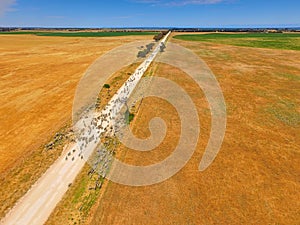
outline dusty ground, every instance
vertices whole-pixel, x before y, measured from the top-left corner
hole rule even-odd
[[[27,35],[0,36],[0,74],[1,78],[0,89],[0,136],[1,140],[0,151],[0,163],[1,191],[0,219],[5,211],[20,197],[27,191],[34,182],[53,162],[62,150],[62,146],[46,152],[42,146],[50,141],[56,132],[63,126],[67,126],[71,118],[72,102],[77,83],[90,64],[101,55],[113,48],[127,42],[143,39],[151,39],[151,36],[100,38],[76,38],[42,37]]]
[[[197,169],[208,140],[210,125],[210,114],[203,94],[187,76],[177,69],[164,65],[159,66],[160,73],[184,87],[194,101],[197,106],[201,123],[201,134],[196,152],[190,162],[176,175],[163,183],[147,187],[129,187],[110,183],[104,191],[103,197],[99,199],[97,208],[94,212],[89,224],[298,224],[300,220],[300,205],[298,200],[300,195],[300,151],[299,137],[300,119],[299,93],[300,87],[300,66],[299,62],[300,52],[296,51],[286,51],[227,46],[223,45],[176,41],[192,50],[205,60],[216,76],[223,90],[228,110],[228,121],[226,135],[220,152],[213,164],[204,172],[200,173]],[[124,153],[121,158],[125,161],[137,165],[144,165],[162,160],[172,152],[178,139],[180,124],[174,109],[167,103],[158,99],[145,99],[138,114],[133,123],[133,130],[137,136],[144,138],[149,135],[148,124],[149,119],[158,115],[166,120],[169,129],[167,137],[161,145],[151,152],[143,153],[138,153],[123,147],[119,150]]]

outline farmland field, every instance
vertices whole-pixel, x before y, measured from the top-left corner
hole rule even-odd
[[[0,95],[0,116],[1,120],[0,131],[1,144],[0,149],[0,174],[1,180],[0,203],[0,217],[4,217],[4,212],[16,202],[59,156],[66,140],[56,140],[58,149],[44,150],[44,145],[49,143],[55,137],[68,133],[72,112],[72,104],[77,84],[88,67],[100,56],[110,50],[125,43],[137,40],[151,40],[153,36],[106,37],[100,38],[44,37],[29,35],[0,35],[0,68],[1,72]]]
[[[196,39],[201,35],[183,35],[175,34],[171,41],[190,49],[205,61],[215,75],[223,91],[227,107],[227,130],[221,150],[213,164],[204,172],[198,172],[198,166],[209,138],[210,124],[210,110],[204,94],[190,77],[179,69],[168,65],[155,63],[145,76],[156,75],[172,80],[185,89],[196,105],[201,125],[201,132],[196,150],[190,161],[179,173],[162,183],[146,187],[129,187],[106,181],[101,190],[89,190],[95,183],[88,175],[89,167],[85,166],[51,216],[46,224],[103,224],[297,224],[300,219],[298,197],[300,193],[299,173],[300,153],[299,137],[300,119],[300,66],[299,62],[300,52],[292,49],[298,48],[299,36],[283,37],[274,33],[265,40],[265,34],[258,35],[232,34],[206,34],[205,38]],[[39,150],[39,146],[46,144],[57,131],[64,133],[68,126],[71,115],[72,102],[77,83],[88,66],[100,55],[121,44],[134,40],[151,39],[151,36],[111,37],[98,38],[44,37],[32,35],[0,35],[2,83],[1,90],[1,118],[7,118],[2,121],[0,134],[4,145],[1,154],[0,163],[3,177],[0,196],[1,206],[0,216],[3,216],[5,210],[18,199],[55,159],[62,149],[49,151]],[[167,136],[157,148],[148,152],[136,152],[122,145],[117,148],[117,157],[128,164],[139,165],[147,165],[161,161],[170,155],[176,146],[180,135],[180,120],[174,107],[162,99],[150,97],[144,99],[131,124],[132,131],[138,138],[147,138],[150,134],[148,126],[152,117],[161,117],[165,121],[168,128]],[[112,87],[100,96],[107,101],[137,65],[133,65],[106,82]],[[268,44],[253,44],[252,38]],[[277,42],[277,47],[269,43]]]
[[[226,135],[220,152],[213,164],[206,171],[199,173],[198,166],[208,140],[210,127],[210,114],[207,102],[203,93],[188,76],[178,69],[162,64],[158,66],[157,74],[176,82],[188,92],[197,106],[201,124],[201,133],[196,152],[190,161],[179,173],[163,183],[145,187],[129,187],[109,182],[102,197],[98,201],[89,224],[144,224],[146,220],[152,224],[254,224],[297,224],[300,219],[298,197],[300,193],[299,172],[300,157],[299,132],[300,123],[299,92],[300,86],[299,77],[300,67],[299,62],[300,52],[265,49],[238,47],[212,43],[191,42],[175,40],[173,41],[192,50],[207,63],[216,76],[223,90],[227,106],[228,119]],[[141,138],[149,137],[148,122],[154,116],[159,116],[166,121],[168,128],[168,134],[162,144],[151,152],[135,152],[123,146],[119,149],[123,153],[122,160],[132,165],[148,165],[165,159],[172,151],[176,145],[180,134],[180,122],[174,109],[166,102],[152,97],[144,100],[139,112],[132,124],[132,129],[135,135]]]
[[[173,38],[177,39],[189,41],[195,41],[210,42],[237,46],[241,46],[259,48],[283,49],[290,50],[300,50],[300,33],[250,33],[234,34],[212,33],[207,34],[189,34],[177,35]]]
[[[22,32],[0,32],[0,35],[33,35],[40,36],[67,37],[110,37],[129,36],[139,36],[150,35],[154,36],[157,32],[135,32],[131,31],[127,32],[43,32],[39,31],[35,32],[26,31]]]

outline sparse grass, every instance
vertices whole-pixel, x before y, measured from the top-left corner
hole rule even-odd
[[[277,73],[279,74],[275,74],[280,77],[285,78],[291,81],[300,81],[300,75],[296,75],[287,73]]]
[[[86,188],[88,181],[88,177],[86,176],[84,176],[83,179],[82,179],[79,181],[75,191],[74,192],[72,202],[74,203],[78,203]]]
[[[195,41],[210,42],[224,44],[249,47],[258,48],[284,49],[291,50],[300,50],[300,34],[288,33],[278,33],[274,34],[270,33],[254,33],[232,34],[211,33],[207,34],[193,34],[177,35],[173,38],[188,41]]]
[[[300,68],[297,60],[300,52],[258,50],[254,48],[233,48],[223,45],[206,44],[193,42],[174,41],[195,51],[220,78],[218,80],[223,91],[228,111],[226,134],[219,154],[208,170],[200,174],[197,169],[210,135],[211,123],[208,113],[202,113],[208,106],[205,102],[205,96],[201,97],[201,93],[180,70],[167,66],[161,67],[161,74],[175,80],[181,87],[185,87],[200,112],[201,133],[197,148],[192,159],[188,163],[179,173],[162,183],[146,187],[129,187],[112,183],[104,194],[91,224],[111,224],[120,222],[126,224],[142,224],[146,221],[157,224],[244,224],[255,219],[256,223],[273,224],[296,224],[299,220],[298,206],[299,186],[298,178],[299,170],[299,147],[296,128],[285,125],[275,116],[279,111],[284,120],[292,120],[298,116],[289,116],[288,111],[299,110],[299,101],[297,97],[297,83],[275,75],[279,71],[284,74],[297,74]],[[177,127],[180,136],[180,127],[167,104],[156,99],[150,100],[146,98],[143,102],[138,114],[131,127],[136,137],[145,138],[149,136],[148,123],[151,117],[164,115],[172,120],[165,120],[169,125],[166,139],[156,149],[149,152],[138,153],[129,149],[122,161],[132,165],[151,165],[168,157],[175,148],[178,139],[175,132]],[[218,57],[217,52],[229,53],[231,60]],[[275,115],[261,108],[274,107]],[[213,52],[215,54],[200,55],[204,49],[207,53]],[[122,151],[126,151],[126,147],[122,147]]]
[[[61,145],[62,145],[67,137],[66,136],[64,133],[57,132],[53,137],[51,141],[47,144],[46,143],[45,147],[47,150],[51,150]]]
[[[254,89],[253,92],[256,96],[261,97],[266,97],[267,96],[267,92],[265,90],[259,89]]]
[[[112,75],[112,77],[108,79],[107,84],[104,85],[104,88],[100,93],[98,97],[98,101],[97,101],[96,105],[98,109],[101,108],[107,104],[111,98],[118,90],[123,84],[130,76],[133,73],[137,66],[137,64],[132,64],[127,68],[123,69],[116,73]]]
[[[231,58],[230,54],[220,51],[216,50],[204,50],[202,49],[195,52],[200,55],[202,57],[209,57],[214,58],[216,57],[221,60],[229,60],[227,61],[231,60]]]
[[[56,133],[65,134],[63,130],[69,128],[70,123],[60,129],[71,117],[73,93],[80,78],[89,65],[102,53],[127,42],[138,39],[146,39],[146,37],[129,37],[125,39],[106,40],[94,39],[87,41],[82,39],[70,38],[66,41],[62,38],[52,38],[28,36],[3,36],[0,42],[3,55],[1,70],[3,75],[2,90],[2,106],[1,117],[2,121],[1,128],[2,140],[1,147],[0,200],[0,218],[15,204],[59,157],[67,141],[66,134],[62,140]],[[10,76],[6,76],[12,68],[14,68],[17,63],[19,69]],[[35,90],[46,90],[42,95],[35,95]],[[61,57],[56,55],[57,51],[65,51],[65,55]],[[46,148],[45,144],[53,143],[52,148]],[[51,64],[56,66],[55,71],[49,69]],[[33,61],[38,62],[32,66],[28,65]],[[25,79],[31,81],[24,83]],[[55,56],[51,56],[54,51]],[[18,54],[17,58],[14,54]]]
[[[286,83],[272,75],[270,70],[265,69],[273,80],[266,82],[258,80],[253,84],[247,81],[246,76],[255,77],[257,71],[246,72],[244,77],[238,76],[232,71],[240,69],[235,65],[225,66],[226,60],[220,61],[216,58],[207,57],[205,59],[214,72],[223,75],[220,81],[225,97],[230,104],[227,104],[231,115],[228,118],[228,127],[222,148],[217,158],[208,170],[202,173],[197,170],[200,158],[207,143],[208,136],[200,139],[196,154],[180,173],[161,184],[143,188],[135,188],[114,184],[100,205],[100,210],[95,212],[95,216],[103,217],[104,221],[114,220],[116,222],[125,220],[129,223],[141,223],[150,220],[154,223],[207,224],[218,223],[241,224],[246,223],[254,218],[264,224],[282,223],[295,224],[299,221],[298,210],[299,183],[298,178],[299,166],[297,142],[293,140],[295,133],[291,127],[283,126],[280,120],[299,121],[299,113],[295,116],[290,116],[288,112],[295,112],[298,101],[269,99],[269,90],[275,90],[279,88],[288,92],[290,87]],[[87,176],[88,166],[86,166],[71,187],[46,224],[80,224],[84,223],[85,218],[101,191],[86,191],[93,180],[84,180]],[[236,61],[249,61],[249,63],[255,63],[266,56],[262,53],[255,53],[255,49],[238,48],[237,56]],[[277,128],[269,132],[270,127],[255,123],[256,114],[255,110],[257,106],[264,105],[272,101],[262,113],[263,121],[273,118]],[[175,143],[172,132],[165,146],[160,146],[160,151],[148,152],[157,159],[161,159],[169,155],[168,146]],[[170,108],[162,103],[155,109],[152,102],[148,102],[148,106],[141,109],[141,115],[146,116],[149,111],[161,110],[164,115],[170,115]],[[199,93],[195,91],[193,99],[200,111],[206,108],[202,105],[204,101],[199,98]],[[209,123],[207,115],[200,119],[204,134],[209,133]],[[267,98],[263,100],[250,96],[248,90],[251,86],[258,89],[257,93]],[[277,64],[266,61],[264,65],[271,66],[275,72],[280,68],[288,74],[294,73],[287,68],[281,68]],[[152,162],[152,157],[146,157],[132,157],[132,162]],[[182,86],[187,85],[187,91],[192,92],[191,84],[187,82],[187,78],[183,77],[180,81]],[[180,71],[173,72],[169,67],[165,70],[170,72],[170,78],[178,79],[183,76],[177,76]],[[144,121],[138,120],[136,124],[138,128],[147,127],[147,117]],[[280,57],[274,57],[275,62],[282,62],[282,53],[278,50]],[[291,54],[284,54],[285,60],[298,57]],[[112,86],[112,90],[123,83],[121,78],[118,84]],[[28,172],[24,171],[24,177],[28,176]],[[175,122],[172,128],[179,127]],[[51,154],[55,151],[46,151]],[[1,202],[7,201],[4,197]],[[139,134],[144,133],[138,129]],[[156,196],[154,202],[152,196]]]
[[[32,175],[31,173],[28,173],[24,175],[21,180],[22,184],[24,182],[27,182],[31,179]]]
[[[114,83],[122,80],[122,76],[116,76],[118,77],[114,77],[111,83],[113,86]],[[131,74],[126,74],[129,75]]]
[[[130,36],[122,38],[112,38],[98,39],[92,38],[88,40],[83,38],[57,38],[39,37],[31,35],[0,35],[1,61],[1,88],[0,113],[1,123],[0,136],[2,140],[0,150],[0,174],[12,168],[20,159],[34,151],[37,151],[40,146],[46,144],[52,134],[61,128],[66,122],[72,118],[72,105],[77,85],[83,75],[87,69],[99,56],[116,47],[134,40],[152,40],[152,36]]]
[[[129,112],[128,115],[127,124],[130,124],[133,120],[135,115],[134,114]]]
[[[86,164],[69,189],[48,220],[45,224],[61,224],[62,222],[65,224],[82,224],[87,218],[92,207],[95,203],[98,198],[100,193],[101,193],[101,189],[94,189],[95,183],[96,175],[90,177],[86,175],[90,169],[90,165]],[[105,182],[102,179],[101,182]]]
[[[65,138],[58,141],[50,150],[45,146],[41,146],[38,151],[34,152],[30,155],[24,156],[24,160],[17,166],[12,169],[5,174],[1,174],[0,185],[1,186],[0,193],[0,219],[4,216],[8,209],[12,207],[17,201],[20,198],[24,195],[43,173],[52,165],[62,152],[63,146],[69,141]],[[61,129],[57,132],[65,137],[66,137],[69,131],[69,123]],[[54,135],[49,142],[54,143],[58,135]]]
[[[277,102],[273,104],[272,104],[265,108],[265,110],[268,114],[272,116],[272,118],[278,121],[278,120],[286,125],[293,127],[299,127],[300,125],[300,114],[297,110],[296,105],[295,103],[289,100],[281,100]]]
[[[94,189],[96,181],[98,177],[97,173],[90,176],[87,175],[90,169],[90,165],[86,164],[71,186],[49,218],[46,225],[62,223],[73,224],[84,224],[88,218],[91,212],[92,207],[93,207],[105,189],[105,186],[108,184],[102,177],[100,181],[103,185],[101,189]],[[97,101],[97,109],[99,110],[103,109],[106,104],[133,72],[136,68],[138,64],[133,64],[125,68],[124,68],[114,74],[107,82],[104,87],[99,94]],[[115,143],[113,145],[114,139],[108,137],[104,137],[102,141],[108,143],[105,147],[109,151],[113,151],[113,154],[117,154],[114,151]],[[133,119],[134,115],[132,114],[128,116],[130,121]],[[120,145],[118,141],[116,145]]]
[[[135,35],[133,36],[140,35],[153,35],[158,34],[155,32],[0,32],[0,35],[30,35],[43,36],[70,37],[111,37],[126,36]]]

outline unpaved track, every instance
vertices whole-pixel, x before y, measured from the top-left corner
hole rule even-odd
[[[65,152],[47,171],[30,190],[5,217],[1,224],[18,224],[22,225],[29,224],[43,224],[47,219],[50,214],[62,197],[67,190],[70,183],[72,183],[78,173],[84,165],[85,161],[79,158],[75,157],[77,155],[76,151],[71,157],[77,158],[73,161],[64,159],[67,157],[68,151]],[[69,150],[70,149],[76,146],[70,146]]]
[[[69,184],[73,182],[85,164],[85,160],[78,156],[79,152],[77,144],[73,144],[66,147],[66,149],[60,158],[53,164],[24,197],[20,199],[16,205],[6,216],[1,222],[1,225],[28,225],[37,225],[44,224],[56,206],[68,189]],[[139,67],[132,76],[128,79],[127,83],[133,82],[132,89],[128,94],[130,95],[141,77],[150,65],[159,51],[161,46],[158,45],[152,54]],[[118,95],[124,94],[125,85],[124,84],[112,99],[123,97]],[[123,102],[119,102],[117,106],[113,104],[107,104],[111,106],[106,109],[107,110],[113,107],[116,108],[121,108],[121,104],[125,104]],[[166,41],[170,33],[162,40],[162,43]],[[68,155],[71,151],[73,155]]]

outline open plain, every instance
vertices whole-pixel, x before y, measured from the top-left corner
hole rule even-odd
[[[0,0],[0,225],[241,225],[300,225],[300,0],[263,1],[259,0],[78,0],[74,1]]]
[[[201,123],[201,134],[196,152],[191,160],[179,173],[163,183],[145,187],[131,187],[110,183],[99,200],[89,224],[297,224],[300,219],[298,198],[300,194],[299,169],[300,160],[299,143],[300,110],[299,105],[300,75],[299,51],[266,49],[247,47],[240,47],[214,43],[171,40],[192,50],[207,63],[220,83],[226,100],[228,120],[226,134],[222,148],[213,164],[204,172],[198,172],[198,166],[208,140],[210,127],[210,112],[204,95],[194,82],[188,76],[178,69],[165,65],[159,65],[155,74],[172,80],[176,82],[187,91],[197,106]],[[174,108],[162,100],[149,98],[144,100],[139,112],[132,125],[133,132],[140,138],[147,138],[150,134],[148,128],[149,120],[155,116],[159,116],[167,122],[168,128],[168,135],[161,145],[150,152],[135,152],[123,146],[119,150],[124,153],[121,158],[126,162],[135,165],[148,165],[165,159],[172,151],[176,145],[180,134],[180,122]]]
[[[107,181],[100,190],[90,190],[88,186],[93,183],[87,175],[88,169],[87,165],[83,170],[49,219],[46,224],[215,224],[297,224],[300,219],[299,204],[297,200],[300,194],[299,168],[300,160],[299,144],[300,110],[299,105],[300,76],[299,51],[253,46],[233,46],[237,43],[213,40],[180,40],[176,38],[170,40],[191,50],[204,60],[215,75],[223,91],[227,108],[227,130],[221,150],[213,164],[204,172],[198,172],[198,166],[208,141],[211,121],[210,110],[204,94],[189,76],[177,68],[162,64],[156,64],[145,76],[160,76],[172,80],[185,89],[196,105],[201,125],[201,132],[196,151],[189,163],[176,175],[162,183],[146,187],[129,187]],[[134,39],[148,39],[152,37],[80,38],[17,36],[0,36],[4,42],[1,53],[6,56],[0,65],[4,72],[2,88],[2,115],[7,118],[1,138],[7,137],[4,148],[12,150],[1,153],[3,165],[3,174],[11,174],[8,168],[14,168],[19,162],[22,166],[22,160],[14,160],[19,157],[26,158],[36,149],[47,142],[54,134],[70,120],[72,101],[77,83],[85,70],[100,55],[116,46]],[[175,109],[168,103],[158,98],[145,98],[137,111],[131,124],[132,131],[138,138],[146,138],[150,135],[148,124],[151,118],[159,116],[166,121],[168,133],[161,145],[149,152],[136,152],[120,145],[117,151],[117,158],[134,165],[149,165],[162,160],[172,153],[177,144],[180,133],[180,121]],[[133,65],[107,81],[113,90],[122,83],[133,69]],[[82,200],[87,202],[86,212],[82,218]],[[18,190],[17,187],[6,186],[3,181],[4,190]],[[9,46],[7,38],[14,39],[16,44]],[[296,41],[289,46],[299,46]],[[28,173],[32,173],[32,165],[28,169]],[[19,54],[17,59],[13,54]],[[35,43],[30,45],[33,38]],[[22,147],[15,150],[15,146]],[[3,132],[12,129],[7,133]]]
[[[137,40],[152,39],[152,35],[148,36],[141,35],[137,36],[109,37],[96,38],[68,37],[42,37],[31,35],[0,35],[1,60],[0,64],[1,72],[0,100],[1,106],[0,110],[1,124],[0,128],[1,146],[0,151],[1,199],[0,216],[3,217],[5,212],[16,202],[59,156],[63,148],[44,149],[44,145],[48,144],[58,134],[64,135],[68,133],[72,112],[72,104],[77,84],[88,67],[99,57],[106,52],[125,43]],[[61,139],[59,144],[64,144],[67,140]]]

